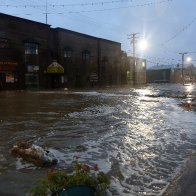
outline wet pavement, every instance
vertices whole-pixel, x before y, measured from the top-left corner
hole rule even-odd
[[[29,141],[53,152],[58,160],[57,169],[68,169],[76,155],[81,162],[92,164],[98,164],[101,170],[108,173],[111,177],[111,182],[110,191],[112,195],[138,196],[143,195],[162,195],[169,184],[183,165],[185,161],[196,148],[196,111],[193,109],[180,107],[181,102],[188,102],[196,96],[196,85],[182,86],[184,85],[151,85],[135,88],[111,88],[87,90],[53,91],[24,91],[0,92],[0,195],[25,195],[26,190],[30,188],[35,179],[41,176],[46,176],[47,168],[38,168],[33,165],[11,155],[10,150],[14,144],[22,140]]]

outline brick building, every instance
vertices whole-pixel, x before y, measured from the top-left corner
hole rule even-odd
[[[0,85],[0,89],[22,89],[35,87],[36,88],[83,87],[98,85],[112,85],[121,84],[122,80],[121,61],[121,44],[117,42],[112,41],[91,36],[61,28],[52,28],[48,25],[4,14],[0,14]]]

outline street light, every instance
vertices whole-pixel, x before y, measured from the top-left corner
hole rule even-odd
[[[146,49],[148,45],[146,40],[144,39],[142,39],[142,40],[138,42],[137,38],[139,37],[135,37],[140,33],[132,33],[131,36],[131,43],[133,47],[133,82],[136,83],[136,63],[137,65],[135,53],[136,49],[136,45],[138,46],[140,50],[144,50]]]
[[[186,60],[187,62],[191,62],[192,60],[192,58],[191,57],[187,57]]]
[[[192,59],[192,57],[187,57],[186,60],[189,64],[190,63],[194,61],[195,63],[196,60]]]
[[[146,49],[148,46],[148,44],[146,40],[144,39],[139,42],[139,46],[140,50],[146,50]]]

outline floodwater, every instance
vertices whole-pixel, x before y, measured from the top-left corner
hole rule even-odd
[[[152,85],[136,88],[127,87],[125,88],[114,88],[87,90],[61,91],[22,91],[0,92],[0,195],[13,195],[22,196],[32,185],[33,181],[41,176],[46,176],[47,169],[43,168],[38,168],[15,157],[10,154],[10,150],[14,144],[20,141],[27,140],[52,151],[58,160],[57,168],[64,169],[69,168],[75,156],[79,157],[79,161],[90,164],[98,164],[101,171],[108,172],[111,177],[111,182],[110,191],[112,195],[126,196],[145,195],[161,195],[172,178],[182,165],[187,157],[196,149],[196,111],[183,109],[177,104],[187,101],[196,96],[196,85],[185,86],[181,85],[165,85]],[[184,99],[180,98],[184,94],[188,94],[188,98]],[[165,96],[147,96],[161,94]]]

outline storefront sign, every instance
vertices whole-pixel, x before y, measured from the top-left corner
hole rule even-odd
[[[12,61],[0,61],[0,72],[12,72],[17,70],[18,62]]]
[[[17,66],[18,64],[18,62],[10,61],[0,61],[0,65],[10,65]]]

